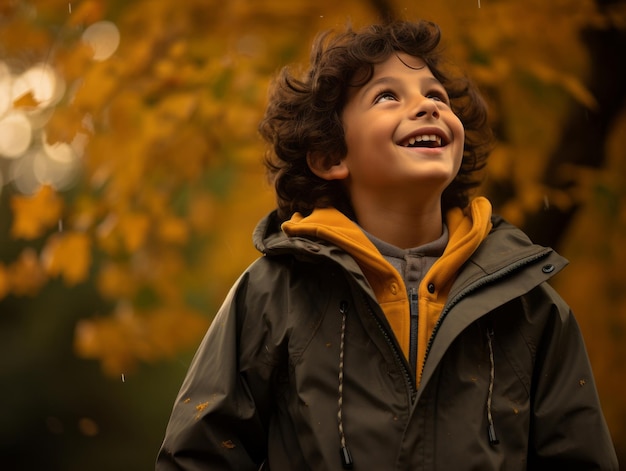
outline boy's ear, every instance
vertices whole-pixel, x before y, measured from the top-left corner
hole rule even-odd
[[[340,159],[336,160],[329,156],[318,152],[309,152],[307,155],[307,163],[311,171],[317,176],[325,180],[339,180],[346,179],[349,174],[349,169],[345,163],[345,159]]]

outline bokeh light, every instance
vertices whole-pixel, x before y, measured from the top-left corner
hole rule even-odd
[[[100,21],[89,26],[84,32],[81,39],[94,50],[93,59],[97,61],[103,61],[109,58],[114,54],[118,47],[120,42],[120,34],[118,28],[114,23],[107,21]]]
[[[8,67],[4,62],[0,61],[0,117],[4,115],[8,111],[11,106],[11,100],[12,78],[10,71]]]
[[[13,100],[17,100],[29,93],[31,94],[33,99],[37,102],[36,109],[40,109],[47,108],[56,104],[64,94],[65,88],[64,80],[57,74],[51,66],[43,63],[40,63],[33,66],[15,78],[12,88],[12,96]]]
[[[80,171],[82,160],[89,138],[88,133],[77,133],[70,142],[51,142],[46,134],[46,125],[66,95],[67,85],[64,79],[50,63],[38,62],[28,67],[14,68],[17,61],[9,62],[0,61],[0,165],[4,174],[0,181],[0,191],[4,185],[11,183],[18,192],[25,194],[33,194],[43,185],[49,185],[58,190],[68,189],[75,183]],[[112,56],[119,46],[120,36],[117,26],[107,21],[101,21],[86,28],[82,36],[82,41],[93,47],[93,61],[103,61]],[[86,130],[91,128],[91,118],[86,114],[83,124]]]
[[[27,150],[31,143],[32,137],[32,126],[27,116],[22,111],[12,111],[0,119],[0,155],[9,158],[18,158]]]

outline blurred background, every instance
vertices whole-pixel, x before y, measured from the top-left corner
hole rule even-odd
[[[261,164],[264,147],[256,133],[271,76],[284,64],[305,64],[313,36],[320,30],[362,25],[385,18],[431,19],[442,27],[447,54],[479,84],[489,102],[498,141],[481,191],[492,199],[497,211],[529,233],[537,242],[553,246],[572,262],[553,283],[573,308],[585,335],[605,413],[621,460],[626,463],[626,181],[626,115],[625,110],[626,2],[598,0],[411,0],[183,0],[0,0],[0,404],[0,461],[3,470],[151,470],[172,405],[192,355],[224,295],[240,272],[257,256],[250,242],[255,223],[274,206]]]

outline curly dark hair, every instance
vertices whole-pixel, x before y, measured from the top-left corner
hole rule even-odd
[[[494,140],[487,119],[487,107],[476,86],[465,76],[453,76],[444,71],[440,48],[441,31],[436,24],[426,21],[411,22],[395,21],[383,24],[376,24],[357,31],[349,27],[339,33],[326,32],[319,34],[313,45],[309,68],[302,78],[296,77],[288,66],[283,68],[275,79],[270,89],[268,106],[259,127],[260,134],[271,146],[264,158],[268,176],[275,186],[279,219],[288,220],[295,211],[307,216],[314,208],[333,206],[354,219],[351,203],[344,184],[338,180],[325,180],[313,174],[307,163],[307,154],[323,155],[329,164],[338,162],[347,152],[341,116],[350,87],[360,87],[369,81],[374,72],[374,67],[398,52],[421,58],[448,92],[452,109],[462,122],[465,129],[464,151],[461,167],[453,182],[447,187],[442,196],[443,212],[455,206],[464,207],[468,204],[470,190],[481,184],[479,171],[483,169]]]

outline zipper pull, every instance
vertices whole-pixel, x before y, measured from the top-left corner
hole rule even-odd
[[[409,346],[409,364],[411,365],[413,376],[417,370],[417,353],[418,331],[418,319],[419,315],[418,310],[419,309],[418,302],[418,293],[415,287],[410,287],[409,289],[410,319]]]
[[[413,316],[417,317],[418,307],[418,295],[417,290],[413,287],[412,286],[409,290],[410,307],[410,313],[413,318]]]

